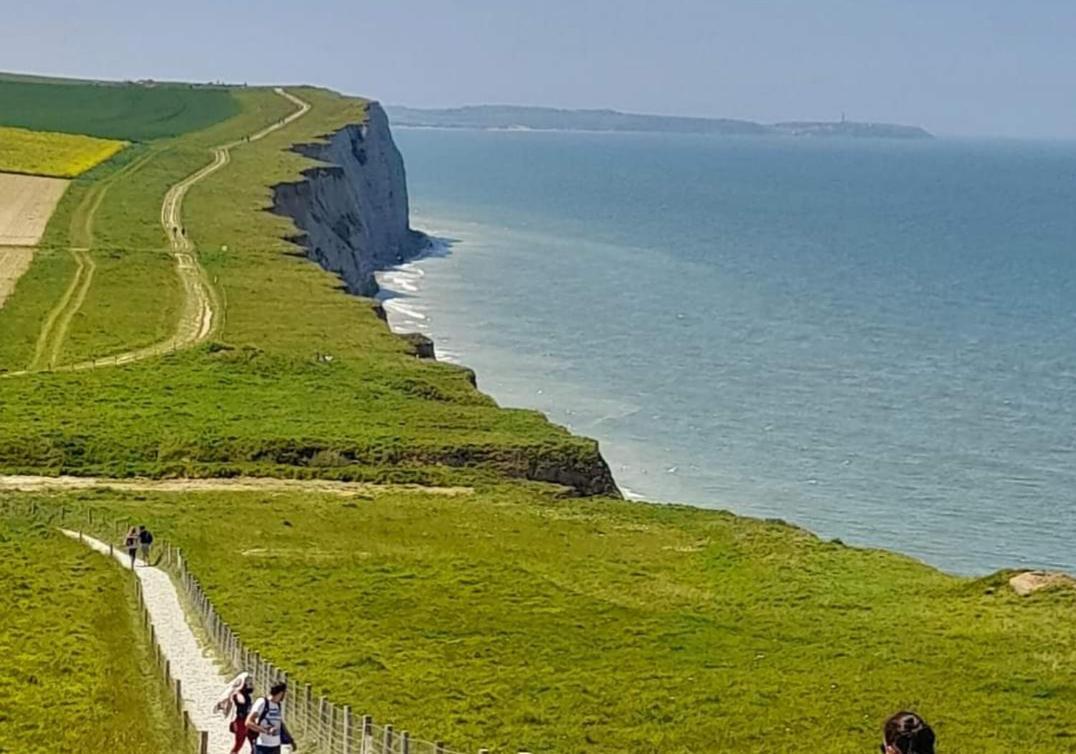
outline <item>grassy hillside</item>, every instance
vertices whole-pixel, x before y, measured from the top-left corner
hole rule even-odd
[[[291,143],[311,140],[363,117],[365,103],[321,90],[297,90],[316,107],[307,117],[259,142],[236,147],[230,166],[191,189],[184,222],[226,304],[219,344],[124,368],[74,373],[43,373],[15,380],[0,380],[0,466],[29,471],[122,474],[267,472],[371,479],[431,479],[488,473],[534,476],[558,466],[586,470],[597,458],[595,444],[554,427],[534,412],[504,411],[470,385],[467,372],[445,364],[422,361],[375,316],[371,302],[341,294],[338,279],[295,254],[282,237],[293,231],[287,220],[266,212],[272,182],[293,179],[312,162],[290,151]],[[74,191],[49,228],[46,241],[58,246],[76,237],[88,207],[94,208],[92,254],[98,266],[85,300],[65,337],[60,363],[112,353],[165,336],[179,306],[175,275],[158,220],[160,201],[169,185],[207,163],[210,146],[251,133],[294,107],[268,90],[241,92],[244,113],[210,129],[184,137],[160,152],[151,146],[148,161],[133,153],[128,168],[118,163]],[[48,311],[71,271],[59,258],[33,267],[0,314],[0,329],[10,322],[11,345],[0,347],[0,368],[16,370],[28,364],[39,336],[41,311]],[[92,188],[123,171],[99,204],[87,200]],[[316,362],[317,353],[333,355],[332,364]]]
[[[74,178],[110,158],[123,148],[124,142],[94,138],[85,136],[0,127],[0,171],[41,175],[64,178]]]
[[[106,84],[90,82],[60,83],[21,79],[0,80],[0,124],[35,130],[82,134],[113,139],[144,141],[175,136],[204,128],[234,115],[240,110],[239,104],[227,89],[170,84],[166,85]]]
[[[58,754],[75,751],[112,752],[172,752],[175,733],[151,668],[152,662],[135,621],[132,591],[124,574],[97,554],[47,528],[11,517],[0,511],[0,577],[6,601],[0,615],[0,751],[22,754]]]
[[[175,495],[84,494],[81,504],[147,521],[158,534],[181,544],[212,599],[250,647],[357,711],[465,751],[487,745],[501,751],[557,752],[598,751],[870,752],[875,748],[881,718],[900,707],[914,707],[938,726],[945,753],[1076,752],[1076,685],[1071,672],[1076,644],[1076,594],[1067,591],[1017,598],[1000,577],[974,581],[951,577],[902,556],[827,543],[784,524],[742,519],[716,512],[603,500],[558,500],[534,488],[499,486],[456,497],[396,491],[351,498],[294,494],[218,493]]]

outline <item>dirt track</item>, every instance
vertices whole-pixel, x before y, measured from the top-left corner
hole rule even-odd
[[[75,371],[132,363],[198,344],[209,338],[213,331],[220,306],[213,288],[182,225],[182,202],[190,187],[228,164],[231,149],[258,140],[286,126],[306,114],[312,107],[306,102],[279,87],[273,91],[296,105],[296,110],[284,118],[246,137],[215,147],[213,161],[170,188],[162,204],[160,222],[169,240],[177,272],[183,285],[184,301],[175,333],[166,340],[130,351],[62,366],[56,365],[68,325],[80,306],[93,277],[94,263],[86,248],[71,248],[77,264],[77,272],[66,294],[43,327],[29,370],[6,373],[5,377],[14,377],[49,368],[58,371]],[[83,235],[92,243],[92,217],[100,198],[98,194],[87,217]],[[149,155],[128,167],[132,169],[139,167],[149,159]],[[113,177],[122,175],[127,168]]]
[[[65,366],[63,370],[80,370],[131,363],[195,345],[208,339],[213,331],[220,303],[204,269],[198,260],[194,246],[187,236],[182,223],[182,202],[190,187],[228,164],[230,160],[230,150],[245,143],[256,141],[286,126],[309,111],[311,105],[280,88],[275,88],[275,92],[295,104],[298,108],[282,120],[264,128],[245,139],[237,140],[214,148],[214,161],[170,188],[162,204],[160,221],[169,239],[178,274],[182,282],[184,291],[184,303],[175,334],[166,340],[131,351]]]
[[[62,179],[4,173],[0,173],[0,246],[30,247],[38,244],[51,215],[69,182]]]
[[[152,492],[248,492],[252,491],[293,492],[312,492],[337,495],[343,497],[393,491],[397,492],[414,491],[426,494],[453,496],[473,494],[473,489],[466,487],[428,487],[413,485],[384,485],[326,480],[301,480],[264,477],[156,479],[137,478],[127,479],[63,476],[54,477],[38,476],[0,475],[0,492],[58,492],[102,488],[123,491]]]

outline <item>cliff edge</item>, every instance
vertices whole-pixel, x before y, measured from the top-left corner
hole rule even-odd
[[[410,228],[408,198],[403,160],[392,138],[387,117],[380,104],[371,101],[367,106],[365,123],[349,125],[327,136],[323,142],[292,145],[294,151],[325,164],[304,170],[302,181],[281,183],[274,186],[271,212],[291,218],[302,233],[290,239],[305,249],[308,256],[324,268],[339,275],[351,294],[373,296],[378,289],[373,273],[405,261],[417,255],[428,243],[425,235]]]
[[[271,212],[290,218],[301,232],[289,239],[303,248],[310,259],[342,278],[349,293],[370,297],[379,290],[373,273],[401,263],[419,254],[429,242],[425,235],[410,228],[408,195],[403,160],[391,136],[388,118],[378,102],[367,103],[365,122],[347,125],[323,137],[319,142],[295,144],[290,149],[321,163],[302,171],[302,180],[273,185]],[[569,447],[518,447],[514,449],[457,447],[445,455],[424,459],[428,462],[456,467],[487,466],[507,475],[560,485],[576,495],[621,496],[608,466],[593,440],[580,439]],[[421,358],[434,358],[432,340],[411,338],[414,354]]]

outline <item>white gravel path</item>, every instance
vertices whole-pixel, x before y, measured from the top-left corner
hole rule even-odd
[[[176,589],[168,574],[137,559],[135,573],[141,582],[146,605],[156,632],[157,640],[166,658],[170,661],[173,678],[178,678],[181,682],[184,705],[195,727],[209,732],[209,753],[222,754],[230,751],[233,736],[227,729],[227,720],[211,710],[228,681],[218,667],[210,650],[201,646],[192,630]],[[106,555],[110,552],[108,544],[82,534],[82,540],[93,549]],[[115,547],[115,560],[125,568],[129,568],[129,557],[124,549]],[[76,531],[62,530],[67,536],[78,539],[80,535]]]

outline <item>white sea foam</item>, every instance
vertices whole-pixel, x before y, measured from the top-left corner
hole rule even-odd
[[[415,306],[402,303],[399,299],[391,298],[383,302],[384,308],[388,311],[416,321],[423,322],[427,320],[427,315]]]

